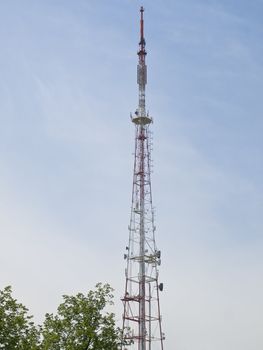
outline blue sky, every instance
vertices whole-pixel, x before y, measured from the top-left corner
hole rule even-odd
[[[11,283],[17,297],[28,306],[39,323],[45,312],[53,312],[64,294],[88,290],[100,281],[111,283],[115,290],[115,311],[120,321],[122,311],[120,298],[124,290],[124,263],[122,256],[127,243],[132,174],[134,131],[128,115],[137,107],[136,68],[140,4],[145,6],[148,76],[147,105],[153,118],[154,151],[153,196],[156,209],[157,244],[162,251],[161,280],[165,286],[161,301],[167,349],[194,350],[257,350],[262,348],[263,240],[262,134],[263,46],[263,4],[262,0],[208,1],[127,1],[10,0],[0,2],[0,121],[0,166],[0,238],[2,250],[0,257],[0,288]]]

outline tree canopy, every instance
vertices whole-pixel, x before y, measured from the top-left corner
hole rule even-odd
[[[12,297],[12,290],[10,286],[3,289],[5,290],[0,291],[0,349],[9,350],[19,350],[23,349],[32,350],[38,349],[37,348],[39,337],[39,331],[35,326],[32,320],[32,316],[28,315],[28,309]]]
[[[91,290],[86,294],[79,293],[74,296],[64,295],[62,303],[58,306],[56,314],[48,313],[45,315],[45,319],[42,325],[36,326],[32,320],[32,316],[28,314],[28,309],[12,297],[12,290],[10,286],[0,292],[0,349],[9,350],[113,350],[117,350],[120,340],[120,330],[115,326],[114,314],[105,310],[108,306],[113,304],[113,300],[112,288],[107,284],[97,284],[95,290]]]

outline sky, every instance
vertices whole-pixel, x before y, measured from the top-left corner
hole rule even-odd
[[[263,0],[146,0],[140,2],[136,0],[1,0],[0,5],[0,165],[0,289],[12,284],[15,297],[29,308],[37,323],[42,322],[45,312],[55,312],[62,295],[88,291],[98,282],[109,282],[115,290],[115,314],[119,325],[122,317],[121,297],[124,292],[124,253],[128,240],[128,226],[131,201],[134,131],[130,118],[138,103],[136,78],[137,52],[139,36],[139,7],[145,6],[145,32],[147,47],[148,82],[146,96],[147,107],[154,120],[152,127],[154,170],[152,177],[153,199],[156,210],[156,244],[162,252],[162,264],[160,268],[160,281],[164,283],[164,290],[160,296],[166,350],[258,350],[263,348],[263,187],[262,183],[263,163],[262,155],[263,143],[262,91],[263,87]]]

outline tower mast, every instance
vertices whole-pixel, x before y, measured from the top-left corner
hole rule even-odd
[[[151,136],[149,127],[152,122],[152,118],[146,113],[145,98],[145,91],[147,80],[146,52],[145,48],[146,44],[144,36],[144,8],[140,7],[140,38],[138,55],[137,76],[137,81],[139,88],[139,103],[134,115],[130,117],[135,126],[135,152],[133,178],[132,203],[129,230],[129,244],[126,248],[126,252],[123,257],[127,260],[125,292],[123,299],[124,310],[123,317],[123,342],[122,349],[151,350],[163,350],[163,344],[164,336],[162,332],[161,321],[159,297],[159,291],[163,289],[163,284],[158,284],[158,267],[161,262],[161,252],[157,249],[155,241],[155,236],[154,213],[152,203],[151,178]]]

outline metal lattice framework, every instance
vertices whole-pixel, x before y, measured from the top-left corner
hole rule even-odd
[[[125,293],[122,300],[124,305],[123,322],[123,342],[122,349],[151,350],[163,350],[163,344],[164,336],[162,332],[161,321],[159,297],[159,293],[163,288],[163,284],[158,282],[158,268],[161,262],[161,252],[156,248],[155,237],[154,212],[152,202],[151,177],[151,150],[152,146],[151,139],[150,126],[152,122],[152,118],[146,113],[145,102],[145,88],[147,81],[147,67],[145,61],[146,55],[144,33],[144,21],[143,16],[144,10],[141,6],[140,33],[140,39],[138,55],[139,59],[137,70],[137,82],[139,86],[139,104],[134,116],[130,117],[135,126],[135,151],[133,180],[132,201],[129,231],[129,244],[126,248],[126,252],[123,258],[127,259]]]

